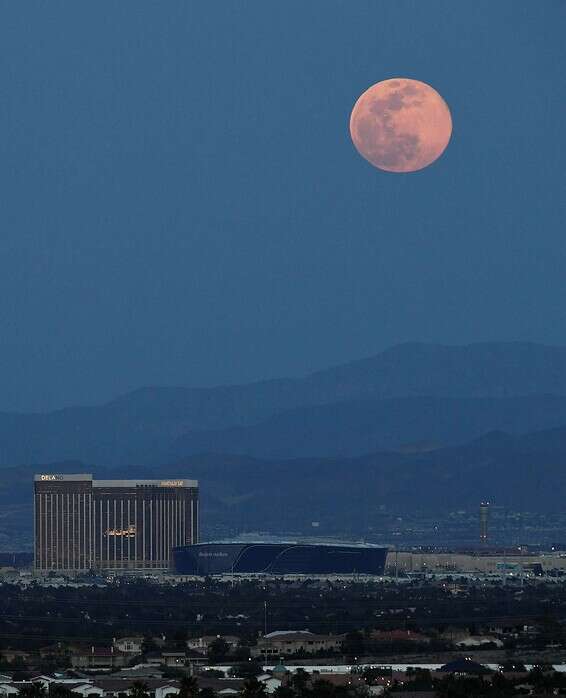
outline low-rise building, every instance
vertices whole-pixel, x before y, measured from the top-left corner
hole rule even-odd
[[[321,681],[330,684],[334,687],[359,688],[365,688],[367,685],[365,680],[361,675],[343,672],[321,673],[315,671],[310,674],[310,678],[311,688],[317,681]]]
[[[340,651],[343,639],[343,635],[319,635],[306,630],[301,631],[276,631],[261,637],[256,646],[251,649],[252,656],[276,657],[287,656],[301,652],[312,654],[319,652],[331,652]]]
[[[498,648],[502,648],[504,644],[502,640],[494,636],[486,635],[480,635],[478,636],[472,636],[463,639],[457,642],[456,645],[459,649],[479,648],[485,645],[492,645]]]
[[[26,681],[0,681],[0,698],[14,698],[19,695],[22,687],[31,686],[35,683],[44,683],[44,679],[49,686],[60,684],[77,696],[83,698],[124,698],[130,694],[133,683],[141,679],[130,679],[115,675],[84,679],[69,679],[61,680],[48,676],[39,681],[33,679]],[[177,680],[147,677],[140,680],[146,687],[149,698],[176,698],[180,690],[180,685]],[[239,695],[244,683],[242,679],[216,679],[200,676],[198,680],[200,688],[212,688],[216,695],[229,697]],[[269,684],[265,684],[269,693]]]
[[[115,647],[100,647],[92,646],[88,648],[75,650],[71,656],[71,665],[75,668],[93,669],[96,668],[117,668],[125,666],[132,656],[113,649]]]
[[[209,648],[211,644],[220,638],[226,642],[230,651],[235,649],[240,645],[240,640],[238,637],[229,635],[226,636],[213,635],[209,636],[203,636],[195,638],[191,638],[187,640],[187,648],[204,655],[208,653]]]
[[[91,698],[95,696],[100,697],[104,697],[104,690],[100,687],[93,684],[89,682],[82,682],[74,684],[65,684],[65,687],[73,693],[83,697],[84,698]]]
[[[70,654],[70,650],[68,646],[62,643],[55,643],[55,644],[44,646],[38,649],[38,653],[41,659],[64,659],[68,658]]]
[[[93,681],[93,685],[102,690],[104,698],[120,698],[129,693],[132,685],[132,681],[119,678],[112,678],[98,678]],[[149,678],[142,681],[152,698],[164,698],[176,696],[180,689],[177,681],[168,679],[153,679]]]
[[[268,673],[257,676],[257,680],[262,683],[264,687],[267,694],[271,694],[275,692],[282,684],[282,680],[276,677],[269,673]]]
[[[371,640],[378,642],[398,642],[405,641],[426,643],[430,643],[430,638],[420,633],[411,630],[397,629],[392,630],[374,630],[370,636]]]
[[[144,640],[144,638],[140,636],[132,636],[130,637],[125,637],[114,639],[113,644],[114,649],[125,654],[136,656],[141,654]]]
[[[244,684],[244,680],[239,678],[223,678],[199,677],[198,681],[200,689],[211,689],[217,695],[229,698],[240,694]]]
[[[185,665],[187,658],[185,652],[162,652],[161,656],[162,660],[162,664],[168,667],[181,667]]]
[[[5,662],[13,663],[18,662],[27,663],[30,659],[32,657],[31,653],[22,650],[6,648],[2,650],[2,657]]]

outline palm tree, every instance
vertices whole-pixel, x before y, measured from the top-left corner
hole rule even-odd
[[[141,681],[136,681],[132,683],[130,689],[129,694],[131,698],[149,698],[149,687],[145,682]]]
[[[52,683],[49,687],[49,698],[75,698],[76,694],[75,694],[68,688],[62,684]]]
[[[19,687],[18,692],[18,698],[46,698],[47,692],[43,684],[38,682],[25,684]]]
[[[241,694],[242,698],[264,698],[266,695],[265,686],[257,680],[256,676],[250,677],[244,682]]]
[[[303,669],[298,668],[294,673],[291,678],[291,685],[296,694],[300,697],[309,694],[308,686],[310,678],[307,672]]]
[[[197,698],[199,693],[199,689],[198,682],[196,678],[192,676],[183,676],[180,680],[180,688],[178,698]]]
[[[295,698],[296,695],[294,690],[289,686],[284,686],[282,685],[277,687],[273,693],[273,698]]]
[[[199,698],[216,698],[216,695],[214,691],[211,687],[206,687],[202,689],[201,689],[199,693]]]

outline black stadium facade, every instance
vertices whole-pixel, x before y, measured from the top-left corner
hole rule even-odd
[[[388,548],[367,545],[314,544],[308,543],[265,543],[206,543],[182,546],[173,549],[173,565],[175,573],[198,576],[235,574],[303,575],[308,574],[348,574],[383,575]]]

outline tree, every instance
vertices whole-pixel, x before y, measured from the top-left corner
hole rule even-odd
[[[241,693],[242,698],[262,698],[266,696],[265,686],[257,680],[255,676],[246,679],[243,686]]]
[[[173,637],[173,642],[176,649],[181,650],[186,649],[187,643],[188,635],[187,630],[181,629],[176,631]]]
[[[208,658],[211,663],[218,663],[223,662],[228,654],[229,650],[229,646],[225,639],[219,636],[209,645],[207,654]]]
[[[352,690],[345,686],[339,686],[335,688],[335,698],[340,698],[340,694],[342,689],[346,689],[348,698],[369,698],[371,694],[367,686],[357,686]]]
[[[484,695],[488,684],[481,679],[470,676],[458,676],[451,674],[438,682],[436,689],[438,698],[470,698],[471,696],[478,697]]]
[[[526,673],[527,671],[525,664],[520,661],[515,661],[510,659],[505,661],[499,666],[499,670],[504,673],[513,672],[517,672]]]
[[[239,645],[233,650],[232,655],[233,661],[240,662],[246,661],[250,657],[251,651],[249,646]]]
[[[492,693],[499,698],[509,698],[515,695],[514,687],[513,683],[506,678],[502,673],[497,672],[492,676],[491,685]]]
[[[277,687],[273,693],[273,698],[295,698],[295,693],[291,687],[282,685]]]
[[[421,668],[417,668],[408,675],[404,685],[404,690],[417,692],[420,691],[433,691],[434,689],[432,677],[430,671]]]
[[[20,686],[18,690],[18,694],[19,698],[46,698],[47,692],[45,688],[42,683],[37,682],[35,683],[31,683]]]
[[[530,670],[528,680],[535,688],[538,693],[545,693],[550,692],[552,681],[549,673],[544,665],[536,665]]]
[[[377,678],[392,678],[392,669],[389,667],[367,667],[362,670],[362,675],[368,685],[373,685]]]
[[[307,695],[308,691],[309,676],[307,672],[303,669],[297,669],[291,678],[291,685],[297,696],[301,697]]]
[[[263,667],[254,660],[254,661],[243,662],[232,667],[231,667],[229,672],[231,676],[246,678],[255,677],[263,672]]]
[[[27,666],[26,662],[22,656],[18,655],[16,656],[15,656],[11,663],[11,668],[14,670],[19,671],[23,671],[27,670]]]
[[[151,652],[157,651],[158,649],[157,645],[154,640],[152,636],[145,636],[143,640],[141,649],[143,656]]]
[[[322,679],[317,679],[312,685],[312,691],[313,695],[317,698],[333,698],[334,694],[334,689],[333,685],[329,682]]]
[[[130,698],[149,698],[149,687],[144,681],[140,681],[133,682],[129,692]]]
[[[216,698],[216,695],[214,691],[211,687],[205,687],[200,690],[199,694],[199,698]]]
[[[25,670],[17,670],[12,672],[12,681],[17,682],[29,681],[31,679],[31,675],[29,671]]]
[[[69,688],[62,684],[53,683],[49,685],[49,698],[75,698],[75,695]]]
[[[342,646],[344,654],[353,657],[358,657],[363,655],[365,651],[365,643],[364,636],[358,631],[354,631],[346,634]]]
[[[178,698],[196,698],[199,694],[199,689],[198,682],[196,678],[192,676],[183,676],[180,680],[180,688]]]

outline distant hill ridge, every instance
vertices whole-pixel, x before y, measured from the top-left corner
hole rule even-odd
[[[240,385],[220,386],[208,388],[142,388],[113,400],[107,405],[148,404],[158,398],[174,404],[187,399],[214,402],[214,398],[224,400],[249,400],[253,404],[258,398],[274,401],[280,407],[290,407],[296,404],[316,404],[369,395],[376,397],[400,397],[413,395],[466,397],[523,395],[538,393],[566,394],[566,347],[520,342],[478,343],[463,345],[445,345],[414,342],[395,345],[374,356],[316,371],[302,378],[273,379]]]
[[[566,494],[566,427],[514,436],[500,432],[487,434],[471,442],[452,447],[419,453],[377,452],[354,458],[257,459],[246,456],[210,454],[186,457],[178,461],[146,468],[135,467],[110,469],[74,462],[6,468],[0,472],[0,505],[5,513],[13,506],[13,513],[3,518],[3,525],[31,530],[31,480],[34,472],[92,472],[98,477],[155,477],[164,472],[173,477],[191,475],[201,483],[202,517],[210,531],[228,529],[246,531],[270,530],[279,532],[308,529],[312,521],[320,521],[321,531],[351,533],[366,530],[368,522],[379,530],[380,512],[445,514],[462,508],[475,511],[483,498],[515,511],[548,513],[563,513]]]
[[[532,395],[504,398],[480,397],[468,398],[440,397],[414,397],[356,400],[284,410],[254,425],[230,427],[226,429],[195,431],[176,439],[166,453],[168,460],[208,452],[247,455],[262,458],[335,457],[354,457],[381,450],[408,452],[414,444],[425,444],[424,450],[460,444],[494,431],[515,434],[566,424],[566,397],[547,395]]]
[[[313,438],[319,445],[316,453],[337,454],[360,453],[350,446],[356,440],[373,448],[382,444],[391,448],[415,441],[455,442],[445,437],[453,428],[454,418],[447,414],[445,399],[453,399],[461,421],[471,419],[472,428],[458,430],[458,439],[472,438],[492,429],[527,431],[566,424],[563,401],[548,396],[566,396],[566,348],[517,342],[451,346],[415,343],[397,345],[375,356],[322,370],[302,378],[270,380],[241,385],[206,388],[143,388],[100,406],[70,408],[44,414],[0,413],[0,461],[2,465],[75,459],[111,466],[162,462],[165,456],[182,456],[184,447],[192,453],[200,438],[206,451],[216,444],[220,451],[228,451],[236,429],[264,430],[264,435],[253,436],[255,445],[265,441],[275,420],[291,424],[288,433],[280,432],[278,438],[292,441],[298,419],[317,417],[319,425],[311,433],[305,429],[287,452],[291,456],[312,453]],[[486,415],[492,414],[494,419],[479,419],[480,402],[473,408],[468,400],[505,398],[508,402],[491,403]],[[417,398],[431,398],[426,420],[419,417]],[[345,440],[335,434],[340,418],[350,431]],[[418,418],[423,428],[404,428]],[[356,423],[367,424],[356,437]],[[265,455],[263,448],[249,452]],[[368,436],[368,424],[376,435]],[[381,406],[383,400],[398,400]],[[394,404],[399,412],[391,413]]]

